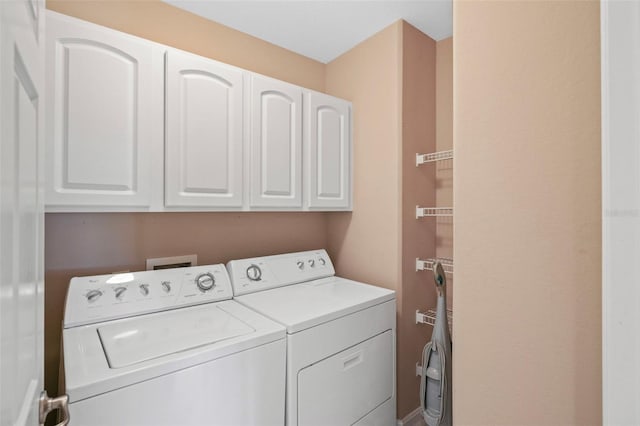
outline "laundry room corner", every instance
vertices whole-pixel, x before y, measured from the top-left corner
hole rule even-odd
[[[435,205],[437,188],[436,169],[428,167],[416,167],[416,153],[436,151],[436,94],[439,83],[436,76],[437,42],[417,30],[407,22],[398,21],[360,44],[327,65],[326,90],[330,94],[351,99],[353,103],[354,127],[354,211],[350,213],[328,213],[328,246],[338,274],[393,289],[397,292],[397,367],[398,419],[403,419],[420,406],[419,397],[420,380],[416,375],[416,367],[432,328],[416,322],[416,312],[435,306],[436,295],[429,272],[416,272],[416,258],[434,257],[436,253],[436,229],[439,223],[429,219],[416,220],[416,205]],[[450,226],[442,231],[441,250],[445,253],[452,243]],[[446,90],[446,76],[442,76],[442,111],[447,112],[445,97],[452,94]],[[437,190],[441,192],[450,191],[451,179],[445,180],[450,169],[443,169],[445,187]],[[444,65],[441,70],[442,75],[452,70]],[[442,119],[442,126],[452,125],[450,120]],[[442,55],[443,61],[450,60],[451,56]]]
[[[417,272],[415,259],[435,257],[440,223],[430,219],[415,220],[415,205],[435,205],[437,194],[448,191],[437,186],[437,168],[416,167],[416,153],[436,151],[437,42],[404,21],[397,21],[327,64],[315,61],[159,1],[133,2],[103,0],[90,3],[62,0],[47,1],[48,9],[98,24],[350,100],[353,114],[353,211],[346,212],[138,213],[46,213],[46,378],[49,389],[56,389],[59,363],[60,326],[67,287],[72,276],[89,275],[144,269],[144,259],[182,254],[197,254],[199,264],[225,262],[231,259],[316,249],[326,247],[339,275],[395,290],[397,294],[397,419],[403,419],[419,406],[419,379],[415,372],[423,347],[431,333],[431,327],[416,323],[416,313],[435,306],[436,295],[428,272]]]

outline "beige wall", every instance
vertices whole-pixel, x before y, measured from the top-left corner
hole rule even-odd
[[[427,167],[415,168],[415,152],[432,152],[435,148],[435,68],[436,46],[434,41],[405,22],[397,22],[359,45],[327,65],[326,89],[328,93],[352,100],[354,119],[354,213],[337,213],[329,216],[328,221],[330,251],[335,261],[338,274],[366,282],[370,282],[396,290],[398,299],[397,368],[398,417],[401,418],[419,406],[419,382],[415,375],[415,365],[431,332],[431,327],[415,324],[415,310],[432,307],[436,297],[427,275],[415,272],[415,257],[434,256],[435,222],[429,219],[418,221],[414,218],[416,204],[431,205],[435,202],[435,169]]]
[[[452,150],[453,146],[453,38],[448,38],[437,42],[436,48],[436,151]],[[444,160],[433,165],[436,171],[436,204],[441,207],[453,207],[453,160]],[[444,217],[437,220],[436,248],[438,257],[453,258],[453,219]],[[448,280],[449,290],[453,288],[453,275],[449,275]],[[452,291],[447,292],[449,306],[453,299]]]
[[[194,53],[279,79],[320,91],[324,91],[324,64],[294,53],[254,37],[174,7],[159,0],[47,0],[46,5],[48,9],[85,20]]]
[[[98,214],[46,214],[45,283],[45,383],[51,394],[56,390],[60,347],[60,331],[65,293],[70,278],[75,275],[98,274],[121,270],[144,270],[146,258],[196,253],[201,264],[222,262],[237,258],[327,247],[326,215],[322,213],[110,213]],[[101,0],[93,1],[65,1],[47,0],[47,8],[143,37],[316,90],[324,90],[325,65],[247,35],[193,15],[156,0],[134,1]]]
[[[436,42],[436,146],[438,151],[453,149],[453,38],[450,37]]]
[[[459,425],[601,425],[601,277],[599,7],[598,1],[579,1],[460,1],[454,2],[454,74],[455,218],[454,250],[456,265],[454,372],[454,424]]]
[[[333,213],[328,219],[329,245],[338,273],[361,281],[374,283],[392,289],[398,289],[400,281],[400,216],[399,207],[401,178],[400,174],[401,124],[401,22],[397,22],[352,49],[327,65],[325,87],[328,94],[351,100],[353,104],[353,213]]]

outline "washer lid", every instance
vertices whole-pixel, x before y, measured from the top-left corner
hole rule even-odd
[[[214,361],[247,350],[256,349],[269,344],[283,344],[287,332],[283,326],[232,300],[218,302],[143,315],[124,319],[63,329],[63,344],[66,393],[72,403],[78,401],[181,370]],[[137,354],[134,358],[148,360],[118,368],[111,368],[98,328],[104,329],[103,334],[111,333],[111,346],[108,355],[112,358],[113,353],[124,350],[116,346],[123,341],[133,346],[129,349]],[[139,330],[135,337],[115,339],[117,332],[109,326],[118,324],[130,324],[118,330],[129,331]],[[172,329],[167,340],[162,344],[173,345],[170,350],[160,346],[160,324],[168,324]],[[149,341],[153,342],[154,350],[149,350],[141,344],[143,332],[150,331],[155,335]],[[180,345],[174,344],[173,339],[181,339],[183,334],[189,333],[192,326],[200,330]],[[135,359],[115,359],[116,364],[127,364]],[[184,331],[172,326],[178,321],[185,326]],[[191,315],[192,311],[214,311],[211,315],[200,313]],[[238,322],[247,327],[249,332],[243,334],[243,327],[238,326]],[[231,338],[233,330],[237,334]]]
[[[333,320],[387,301],[395,299],[395,291],[338,277],[329,277],[312,281],[240,296],[233,299],[284,325],[290,334]]]
[[[98,327],[97,330],[110,368],[121,368],[152,359],[254,332],[255,329],[215,306],[207,305],[196,308],[190,309],[182,309],[166,312],[161,315],[136,317]]]

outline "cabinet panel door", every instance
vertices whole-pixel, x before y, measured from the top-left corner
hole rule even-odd
[[[305,149],[305,164],[307,200],[309,208],[346,209],[351,208],[351,147],[350,106],[349,102],[326,95],[309,91],[306,96]]]
[[[300,87],[254,75],[252,80],[251,105],[251,180],[251,206],[278,208],[302,207],[301,187],[302,182],[301,171],[301,159],[302,138],[301,121],[302,91]]]
[[[166,206],[225,207],[242,207],[243,99],[243,71],[201,57],[177,51],[169,51],[166,56],[166,149],[165,202]]]
[[[161,70],[153,70],[154,54],[161,55],[154,44],[105,28],[49,12],[47,22],[46,42],[47,78],[46,138],[47,144],[47,178],[45,199],[47,206],[124,206],[147,207],[150,202],[150,152],[152,141],[152,125],[162,125],[151,121],[153,108],[152,92],[162,90],[162,80],[156,77]]]

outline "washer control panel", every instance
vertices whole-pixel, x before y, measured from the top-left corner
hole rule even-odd
[[[230,261],[227,265],[227,269],[231,278],[234,295],[236,296],[288,285],[309,281],[335,275],[334,266],[325,250],[310,251]]]
[[[64,327],[66,328],[136,315],[198,304],[230,299],[233,295],[230,281],[224,264],[192,267],[72,278],[68,290],[65,308]]]

